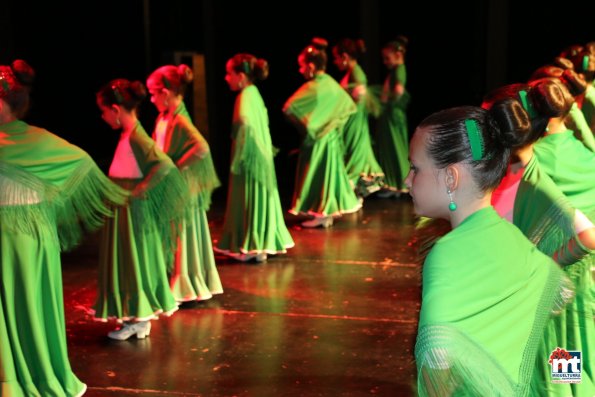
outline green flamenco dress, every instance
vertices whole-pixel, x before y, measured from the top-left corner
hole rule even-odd
[[[351,183],[362,197],[380,189],[383,183],[384,173],[377,161],[372,146],[369,128],[369,109],[372,96],[367,91],[367,78],[361,66],[356,64],[352,70],[348,71],[340,83],[343,88],[347,90],[356,103],[357,110],[347,121],[344,128],[343,137],[345,156],[345,166]]]
[[[528,396],[530,383],[538,347],[551,314],[561,309],[567,301],[565,297],[570,283],[553,260],[542,253],[522,235],[519,229],[502,219],[491,206],[473,213],[457,227],[436,242],[423,264],[422,301],[415,352],[418,374],[418,395],[423,396]]]
[[[279,254],[294,246],[294,242],[285,224],[276,179],[273,148],[270,135],[267,109],[256,85],[249,85],[240,92],[236,98],[232,128],[232,156],[227,206],[222,234],[218,243],[217,250],[227,255],[242,254]]]
[[[168,262],[170,286],[177,301],[205,300],[223,292],[221,281],[216,266],[206,212],[210,207],[212,191],[221,185],[215,170],[208,143],[193,124],[185,106],[182,101],[166,124],[162,150],[173,160],[184,176],[190,195],[190,200],[183,218],[176,226],[178,233],[177,247],[173,256]],[[159,127],[161,119],[167,119],[166,115],[160,115],[157,123]],[[159,142],[155,135],[161,132],[156,129],[152,138]]]
[[[111,216],[110,204],[121,205],[126,201],[128,193],[108,180],[86,152],[51,133],[43,129],[31,126],[19,120],[0,125],[0,318],[0,395],[13,397],[30,396],[81,396],[87,388],[73,373],[68,359],[60,255],[61,250],[73,247],[79,242],[84,232],[99,228],[107,216]]]
[[[512,189],[507,194],[514,195],[512,221],[541,252],[556,259],[572,282],[575,290],[575,299],[549,321],[543,338],[540,344],[531,386],[531,396],[558,396],[592,397],[595,393],[595,348],[591,347],[589,341],[595,340],[595,326],[591,311],[585,309],[593,306],[594,300],[591,291],[593,284],[590,271],[594,253],[588,251],[579,241],[574,230],[574,209],[568,200],[550,178],[541,169],[537,159],[534,155],[525,168],[516,190]],[[553,350],[559,347],[569,351],[582,351],[582,380],[580,384],[563,383],[557,384],[551,382],[551,368],[549,358]]]
[[[286,102],[283,109],[284,113],[296,120],[305,131],[305,135],[299,154],[291,213],[296,214],[302,213],[317,216],[338,216],[344,213],[356,212],[362,207],[350,185],[343,158],[342,132],[345,122],[357,110],[354,102],[341,86],[329,75],[322,73],[302,85]]]
[[[103,321],[114,319],[118,321],[145,321],[156,318],[160,314],[169,315],[178,309],[178,305],[169,287],[166,260],[171,257],[170,251],[176,236],[172,234],[171,222],[178,221],[182,217],[188,194],[184,179],[170,158],[163,153],[146,133],[138,121],[133,130],[122,133],[109,172],[110,179],[134,193],[127,206],[116,207],[114,217],[107,221],[102,232],[99,260],[98,294],[94,308],[96,320]]]
[[[377,159],[385,174],[384,180],[385,184],[384,188],[397,192],[409,191],[404,182],[409,172],[409,138],[406,112],[410,99],[410,94],[406,91],[398,97],[394,92],[395,84],[402,84],[405,88],[407,78],[405,65],[401,64],[392,70],[385,81],[382,96],[382,110],[377,121],[376,142]]]

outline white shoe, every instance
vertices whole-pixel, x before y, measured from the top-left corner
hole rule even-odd
[[[371,185],[366,188],[368,194],[371,194],[381,190],[381,187],[378,185]]]
[[[151,321],[143,321],[135,323],[126,323],[118,330],[112,331],[108,333],[108,337],[112,339],[119,340],[125,340],[129,339],[132,335],[136,335],[137,339],[144,339],[145,337],[150,335],[151,325]]]
[[[267,260],[268,257],[266,253],[264,252],[260,252],[262,253],[258,253],[255,258],[255,261],[259,263]]]
[[[333,217],[331,216],[317,216],[311,220],[302,222],[301,224],[303,227],[310,228],[321,226],[325,228],[329,227],[333,225]]]
[[[267,255],[264,251],[259,253],[250,253],[230,254],[229,256],[234,259],[242,262],[246,262],[250,261],[254,259],[257,262],[262,262],[266,260],[267,260]]]

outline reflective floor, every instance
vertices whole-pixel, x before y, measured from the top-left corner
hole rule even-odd
[[[92,321],[87,311],[94,304],[97,272],[97,236],[91,236],[75,251],[64,256],[64,284],[69,352],[74,371],[88,386],[87,396],[370,396],[413,396],[415,380],[414,346],[419,308],[420,280],[414,246],[412,205],[409,199],[386,199],[370,198],[361,211],[338,219],[333,227],[326,229],[302,229],[299,225],[303,218],[287,216],[287,222],[296,244],[286,255],[274,257],[261,264],[244,264],[216,256],[225,292],[208,301],[186,304],[172,316],[154,322],[150,337],[143,340],[111,341],[105,335],[117,326]],[[222,224],[222,209],[215,206],[209,213],[212,236],[216,241]]]

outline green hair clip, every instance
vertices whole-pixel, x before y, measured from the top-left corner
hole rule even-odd
[[[111,87],[115,100],[117,104],[121,104],[125,101],[124,100],[122,93],[120,92],[120,88],[117,83],[111,86]]]
[[[169,81],[165,75],[162,75],[162,80],[163,86],[167,89],[171,89],[171,85]]]
[[[520,90],[518,93],[519,98],[523,108],[528,114],[531,120],[535,117],[536,113],[528,97],[528,92],[525,90]]]
[[[582,70],[584,71],[588,71],[589,63],[589,55],[585,55],[583,58],[582,66]]]
[[[472,159],[476,161],[483,159],[484,150],[484,146],[483,139],[479,130],[477,124],[476,120],[472,119],[465,119],[465,125],[470,144],[472,156]]]
[[[250,62],[248,60],[244,60],[243,62],[242,60],[242,68],[244,73],[248,75],[250,73],[251,67]]]

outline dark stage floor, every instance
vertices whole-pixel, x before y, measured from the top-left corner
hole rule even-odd
[[[405,397],[414,395],[415,371],[413,352],[420,301],[419,267],[414,264],[413,213],[410,199],[384,199],[370,198],[360,212],[340,218],[330,229],[300,229],[299,218],[288,215],[287,220],[296,244],[287,255],[271,258],[263,264],[244,264],[217,257],[218,267],[225,292],[208,301],[185,305],[171,317],[154,321],[150,338],[142,340],[110,341],[105,334],[116,325],[94,322],[87,313],[96,298],[97,236],[92,236],[77,250],[64,256],[64,283],[69,351],[74,372],[89,386],[86,396],[259,396],[378,396]],[[209,214],[212,237],[217,240],[222,222],[222,210],[214,207]]]

